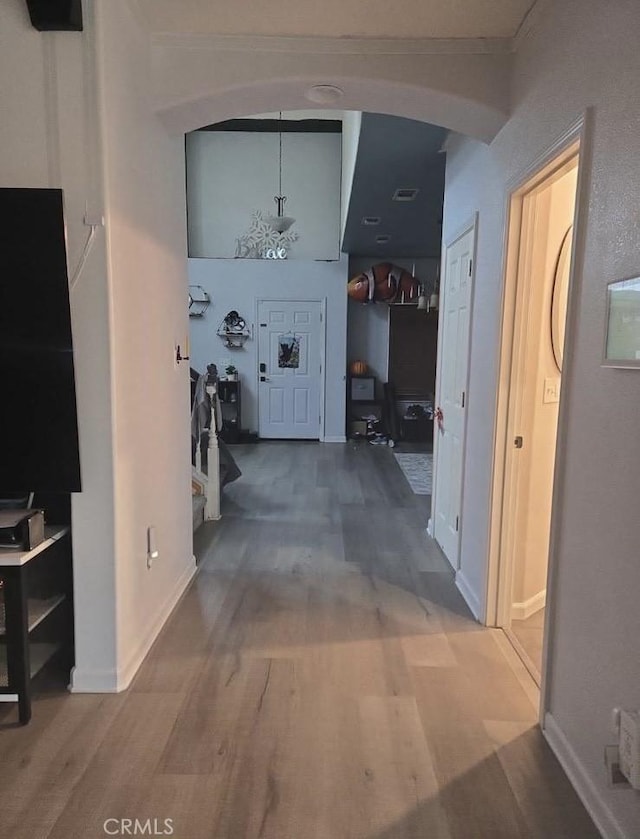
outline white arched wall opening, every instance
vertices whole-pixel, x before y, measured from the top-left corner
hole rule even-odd
[[[121,690],[128,685],[193,571],[189,463],[188,371],[174,366],[175,346],[189,331],[185,306],[187,278],[184,196],[184,133],[210,123],[267,111],[314,108],[305,95],[313,84],[337,84],[345,94],[334,106],[346,110],[380,112],[431,122],[488,143],[508,120],[511,55],[505,48],[491,52],[481,43],[427,45],[417,42],[340,39],[214,39],[207,37],[150,37],[126,0],[97,0],[96,5],[96,51],[88,42],[86,63],[96,62],[96,97],[86,96],[91,125],[99,124],[99,156],[106,224],[105,257],[98,270],[106,277],[102,340],[95,341],[96,327],[78,336],[78,351],[87,361],[84,381],[89,381],[101,364],[106,365],[108,381],[100,411],[79,387],[79,412],[84,449],[97,450],[107,434],[113,448],[107,459],[114,486],[101,495],[96,488],[105,472],[85,456],[85,491],[74,507],[74,551],[77,558],[92,557],[91,567],[79,561],[76,567],[76,669],[72,683],[75,691]],[[157,526],[162,558],[149,571],[146,559],[146,527]],[[97,520],[114,544],[92,539]],[[92,584],[98,573],[109,581],[113,594]],[[78,301],[76,321],[91,322]],[[77,185],[78,207],[85,206],[83,183]],[[75,187],[76,171],[70,164],[68,182]],[[71,220],[82,231],[83,211]],[[113,507],[105,514],[105,493]],[[62,98],[70,112],[77,104]],[[105,613],[99,622],[94,618],[100,608]],[[76,123],[63,123],[70,134]]]
[[[215,122],[269,111],[326,108],[326,104],[316,105],[306,97],[309,89],[316,84],[334,84],[344,92],[343,97],[330,106],[346,110],[383,113],[432,123],[489,143],[508,120],[509,112],[509,56],[465,54],[447,55],[375,55],[375,45],[366,44],[367,53],[305,55],[297,52],[281,53],[257,53],[157,46],[154,50],[157,113],[171,134],[181,134]]]
[[[382,80],[329,78],[323,77],[321,83],[334,85],[345,91],[344,97],[330,105],[316,105],[304,95],[312,85],[318,83],[315,79],[277,80],[256,83],[250,86],[233,88],[197,100],[180,103],[159,112],[162,121],[170,133],[186,133],[204,126],[229,119],[240,118],[251,114],[284,110],[290,111],[332,107],[344,110],[387,114],[432,123],[486,142],[490,141],[504,124],[508,116],[480,102],[467,100],[455,95]]]

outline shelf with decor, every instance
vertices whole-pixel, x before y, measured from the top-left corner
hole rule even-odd
[[[386,413],[386,400],[378,397],[378,385],[375,377],[368,375],[356,375],[350,374],[347,381],[348,391],[347,405],[348,409],[348,432],[350,437],[354,439],[372,439],[387,436],[388,428]]]
[[[65,656],[69,670],[73,662],[73,621],[72,598],[71,543],[69,527],[46,527],[44,540],[32,550],[5,548],[0,550],[0,702],[17,702],[20,724],[26,724],[31,716],[31,680],[56,657]]]
[[[222,426],[219,432],[220,436],[224,442],[231,444],[239,442],[241,433],[241,384],[237,379],[221,379],[218,383],[218,394],[222,416]]]

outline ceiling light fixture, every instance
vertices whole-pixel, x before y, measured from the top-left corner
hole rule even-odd
[[[363,226],[378,226],[381,222],[381,217],[370,216],[363,217],[361,222]]]
[[[287,198],[283,193],[282,184],[283,155],[282,138],[282,112],[279,111],[279,132],[278,130],[279,148],[278,193],[274,198],[277,209],[277,214],[265,213],[256,209],[252,214],[249,230],[236,240],[236,258],[286,259],[288,255],[289,248],[298,238],[298,233],[290,230],[295,221],[293,217],[284,215],[284,208]]]
[[[288,198],[282,194],[282,163],[283,159],[282,146],[282,113],[280,110],[279,115],[279,192],[274,198],[277,208],[277,216],[272,215],[267,217],[267,221],[275,231],[281,234],[287,231],[295,222],[295,218],[284,215],[284,206]]]
[[[334,104],[340,100],[344,95],[344,91],[338,86],[330,84],[319,84],[311,87],[304,94],[308,100],[317,104],[328,105]]]

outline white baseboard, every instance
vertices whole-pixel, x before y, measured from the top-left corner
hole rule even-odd
[[[561,765],[579,797],[604,839],[631,839],[631,834],[626,834],[603,799],[592,779],[588,774],[558,724],[550,713],[545,713],[543,733],[548,743]],[[604,761],[602,771],[604,776]]]
[[[517,602],[513,602],[511,610],[511,618],[515,620],[525,620],[546,606],[546,589],[544,589],[525,601]]]
[[[479,599],[469,584],[462,570],[457,570],[455,577],[456,586],[462,595],[465,601],[469,607],[476,620],[480,620],[481,606]]]
[[[161,630],[191,581],[197,570],[195,557],[192,557],[173,589],[159,613],[157,618],[149,628],[145,636],[140,643],[126,666],[119,669],[118,682],[118,691],[125,690],[130,684]]]
[[[327,443],[346,443],[347,441],[346,436],[342,435],[336,436],[325,436],[322,440],[322,442]]]
[[[93,671],[76,667],[72,669],[71,683],[69,688],[72,693],[112,693],[124,691],[130,684],[161,630],[187,588],[197,570],[194,556],[191,561],[186,567],[160,611],[157,618],[151,625],[126,665],[116,670]]]
[[[117,672],[113,670],[94,671],[77,667],[74,667],[71,672],[71,679],[69,687],[70,692],[75,693],[113,693],[118,692],[117,681]]]

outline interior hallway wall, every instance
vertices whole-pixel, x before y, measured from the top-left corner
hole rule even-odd
[[[117,690],[127,686],[195,569],[192,548],[189,363],[175,364],[176,344],[185,347],[188,331],[184,150],[184,138],[167,134],[151,107],[150,42],[126,0],[97,0],[96,8],[105,156],[104,162],[113,345],[114,414],[115,536],[117,611]],[[155,526],[160,555],[150,570],[147,566],[147,527]]]
[[[103,214],[92,14],[89,4],[85,9],[85,32],[39,32],[32,28],[24,0],[4,0],[0,5],[0,185],[8,187],[63,188],[69,273],[73,275],[77,270],[90,229],[84,223],[85,212],[97,217]],[[115,608],[113,440],[109,305],[109,292],[103,227],[99,227],[88,259],[70,295],[73,335],[82,483],[82,492],[72,497],[72,528],[75,598],[76,670],[88,690],[114,683],[117,665]],[[55,410],[55,406],[43,406],[43,422],[48,410]]]
[[[487,582],[487,549],[503,272],[502,260],[507,188],[589,107],[593,108],[592,154],[585,156],[586,240],[578,249],[574,321],[563,379],[563,412],[566,416],[565,459],[560,476],[557,571],[548,690],[546,731],[607,836],[635,837],[640,819],[640,800],[635,793],[607,789],[602,762],[603,746],[611,741],[610,716],[613,707],[639,707],[640,661],[636,651],[640,631],[637,499],[640,495],[640,438],[637,433],[637,407],[640,402],[640,376],[634,371],[601,368],[607,281],[638,274],[640,169],[634,164],[640,152],[640,58],[636,34],[640,29],[640,6],[631,0],[606,5],[596,0],[566,0],[562,3],[544,3],[534,16],[532,32],[517,46],[513,92],[513,117],[489,147],[460,137],[449,145],[443,238],[447,241],[479,210],[479,231],[472,339],[467,451],[463,512],[462,572],[479,605],[484,602]]]

